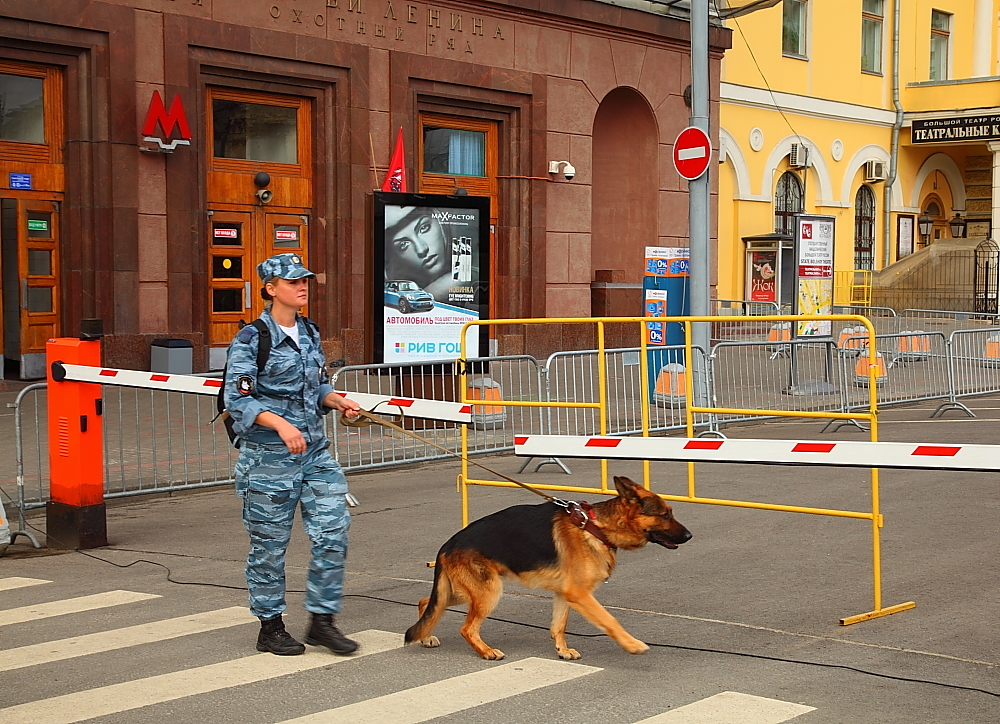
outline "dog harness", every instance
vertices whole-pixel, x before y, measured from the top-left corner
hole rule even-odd
[[[601,529],[597,527],[595,523],[596,517],[590,504],[584,501],[566,501],[554,498],[550,501],[563,508],[569,516],[572,523],[597,538],[610,550],[617,550],[617,546],[611,543]]]

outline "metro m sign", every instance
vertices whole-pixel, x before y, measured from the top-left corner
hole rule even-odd
[[[141,130],[145,141],[156,142],[163,151],[172,151],[179,145],[190,145],[191,133],[179,93],[174,95],[168,112],[158,91],[154,91],[148,109],[145,121]],[[167,143],[165,139],[169,139],[176,126],[180,138]],[[163,132],[163,137],[154,136],[158,124]]]

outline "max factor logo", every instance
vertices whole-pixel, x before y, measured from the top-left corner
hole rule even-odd
[[[181,99],[179,94],[175,94],[168,111],[158,91],[154,91],[149,106],[144,124],[141,130],[145,141],[154,142],[164,151],[172,151],[179,145],[190,145],[191,133]],[[167,142],[176,127],[180,138]],[[163,132],[163,137],[154,136],[158,124]]]
[[[457,214],[446,211],[436,211],[433,215],[438,221],[447,223],[449,222],[467,220],[474,221],[477,217],[473,214]]]

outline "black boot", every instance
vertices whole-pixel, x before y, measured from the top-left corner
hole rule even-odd
[[[358,649],[358,643],[344,636],[337,628],[332,614],[319,614],[313,613],[310,628],[304,641],[311,646],[322,645],[327,647],[334,653],[344,655],[349,654]]]
[[[278,655],[284,656],[299,655],[305,653],[305,646],[293,638],[285,629],[281,615],[268,619],[261,619],[261,628],[256,645],[256,649],[261,652],[268,652]]]

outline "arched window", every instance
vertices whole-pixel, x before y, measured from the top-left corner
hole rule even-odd
[[[872,270],[874,266],[874,253],[876,213],[876,203],[875,196],[870,187],[862,184],[857,193],[855,199],[855,239],[854,270]]]
[[[775,231],[794,235],[794,213],[800,213],[804,210],[802,185],[797,175],[792,172],[788,171],[781,175],[778,181],[775,194]]]

